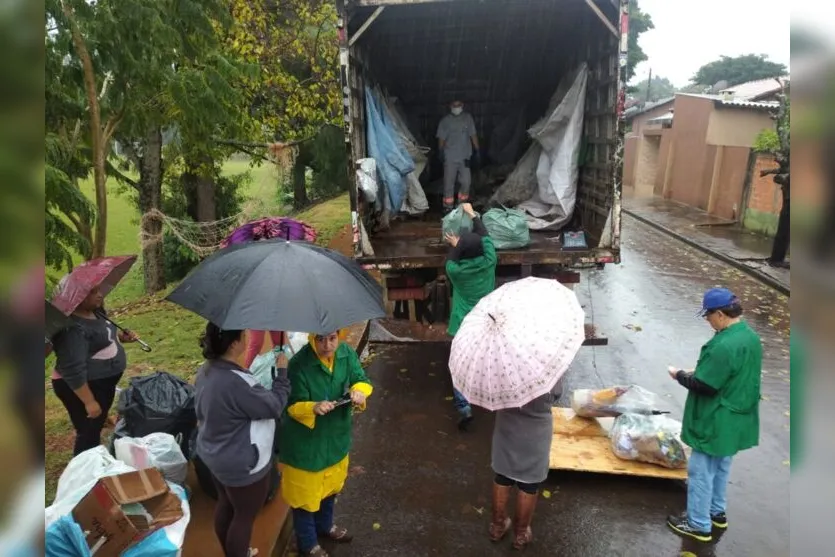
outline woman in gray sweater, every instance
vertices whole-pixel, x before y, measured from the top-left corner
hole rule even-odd
[[[52,375],[53,391],[65,407],[76,433],[73,455],[77,455],[100,444],[101,432],[114,399],[117,385],[126,367],[126,355],[121,342],[134,342],[137,337],[132,333],[121,333],[103,317],[102,305],[104,296],[96,287],[70,316],[73,324],[55,335],[51,341],[58,361]]]
[[[214,525],[216,534],[226,557],[251,557],[257,553],[249,545],[254,519],[265,501],[269,490],[271,466],[275,466],[273,451],[277,423],[284,412],[290,391],[290,384],[287,374],[287,361],[282,352],[277,359],[275,376],[270,390],[263,387],[241,364],[246,352],[246,336],[242,330],[223,330],[209,322],[201,342],[206,361],[199,371],[196,381],[196,412],[198,423],[196,452],[212,473],[218,492],[218,501],[215,508]]]

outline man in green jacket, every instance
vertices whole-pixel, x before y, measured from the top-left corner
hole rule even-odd
[[[678,534],[704,542],[712,541],[712,526],[721,529],[727,528],[726,493],[732,458],[740,451],[757,446],[759,439],[759,409],[762,363],[762,345],[759,337],[741,317],[743,312],[739,299],[726,288],[712,288],[704,294],[701,314],[716,332],[713,338],[702,347],[695,371],[690,373],[670,367],[670,376],[688,390],[682,426],[682,440],[693,449],[688,464],[688,492],[686,513],[668,517],[667,525]]]
[[[465,317],[481,299],[495,289],[495,278],[497,262],[497,255],[494,245],[478,215],[469,203],[462,203],[461,208],[473,220],[473,232],[465,232],[460,235],[449,234],[445,237],[451,247],[445,266],[446,274],[452,286],[452,305],[447,333],[451,336],[455,336]],[[472,410],[468,401],[457,389],[453,389],[453,398],[455,407],[459,414],[459,427],[463,429],[472,421]]]

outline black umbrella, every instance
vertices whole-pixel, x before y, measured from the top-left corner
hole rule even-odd
[[[224,329],[282,330],[325,334],[361,321],[385,316],[381,286],[354,261],[336,252],[309,243],[274,239],[229,246],[206,259],[168,296],[168,300],[194,312]]]

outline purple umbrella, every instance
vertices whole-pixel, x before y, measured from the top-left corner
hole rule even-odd
[[[315,242],[318,234],[313,227],[301,221],[285,217],[268,217],[252,221],[242,225],[236,229],[225,239],[221,243],[221,249],[230,245],[245,243],[260,240],[278,238],[288,240]]]

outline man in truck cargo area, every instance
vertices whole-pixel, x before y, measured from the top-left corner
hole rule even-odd
[[[471,172],[470,168],[473,158],[478,157],[479,145],[474,119],[469,113],[464,111],[462,100],[454,100],[450,105],[450,113],[443,117],[439,124],[436,136],[438,140],[439,157],[443,165],[443,192],[444,214],[450,212],[455,206],[455,193],[456,180],[460,186],[457,197],[459,203],[468,203],[471,183]]]

